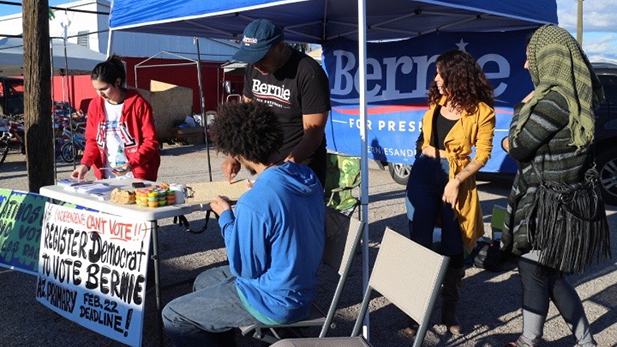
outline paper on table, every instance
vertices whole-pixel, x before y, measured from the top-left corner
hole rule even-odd
[[[231,183],[227,181],[208,182],[188,184],[186,186],[193,189],[194,193],[192,198],[187,198],[187,201],[191,203],[208,203],[214,200],[218,195],[226,197],[232,201],[237,201],[248,189],[246,180],[239,180]]]
[[[58,180],[57,184],[61,186],[72,186],[88,184],[92,183],[92,181],[89,181],[84,179],[80,179],[72,177],[64,179]]]
[[[80,186],[77,188],[77,192],[80,193],[86,193],[84,194],[93,193],[100,193],[110,191],[114,189],[114,188],[109,186],[109,185],[101,183],[95,183],[88,185]]]
[[[72,192],[76,192],[81,188],[85,188],[93,186],[95,184],[91,181],[81,181],[83,182],[78,182],[67,185],[65,184],[59,184],[60,186],[64,186],[64,190],[70,191]]]

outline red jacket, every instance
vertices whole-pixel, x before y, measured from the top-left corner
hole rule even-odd
[[[124,151],[133,174],[137,178],[156,182],[160,161],[160,154],[156,137],[155,124],[151,107],[145,99],[135,90],[127,90],[121,117],[120,124],[123,133]],[[93,168],[95,176],[100,180],[102,176],[100,169],[106,161],[105,154],[106,126],[105,121],[104,98],[96,97],[89,105],[87,116],[87,123],[85,135],[86,139],[86,145],[81,163]]]

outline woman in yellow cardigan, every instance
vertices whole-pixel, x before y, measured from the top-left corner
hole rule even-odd
[[[407,186],[406,193],[407,212],[411,239],[427,248],[431,247],[434,226],[441,225],[441,254],[451,257],[442,288],[442,322],[451,334],[461,334],[461,328],[457,313],[462,278],[464,278],[463,249],[472,250],[477,239],[484,234],[482,217],[474,174],[488,162],[491,153],[495,121],[493,105],[493,89],[478,64],[470,54],[460,51],[453,51],[442,54],[436,61],[436,75],[428,94],[430,107],[423,119],[422,129],[417,148],[419,153],[413,166]],[[412,335],[415,329],[412,324],[405,332]],[[476,153],[473,159],[469,157],[474,146]]]

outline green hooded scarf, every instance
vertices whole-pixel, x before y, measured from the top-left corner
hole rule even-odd
[[[551,91],[556,91],[566,99],[569,107],[570,116],[568,125],[571,131],[572,136],[570,145],[576,146],[578,150],[592,143],[594,138],[594,125],[595,121],[593,111],[604,98],[602,86],[584,52],[574,38],[565,30],[554,25],[550,24],[541,27],[533,34],[528,45],[527,50],[530,74],[535,87],[535,92],[533,98],[527,102],[521,110],[514,134],[514,138],[519,134],[523,126],[529,118],[535,105]]]

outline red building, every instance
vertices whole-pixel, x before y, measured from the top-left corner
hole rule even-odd
[[[137,69],[137,86],[142,89],[150,90],[150,80],[155,80],[193,89],[193,113],[200,113],[199,86],[196,67],[194,64],[181,66],[158,66],[168,64],[175,64],[185,61],[169,59],[152,59]],[[234,84],[237,91],[241,94],[243,82],[243,76],[237,75],[224,74],[222,63],[202,62],[202,79],[205,102],[205,110],[216,110],[219,104],[225,101],[226,95],[223,81],[230,81]],[[66,79],[62,76],[55,76],[53,84],[53,99],[57,101],[63,101],[63,94],[66,101],[70,101],[73,107],[86,113],[89,102],[97,95],[92,85],[90,75],[75,75],[68,78],[68,88],[65,84]],[[122,57],[126,64],[127,76],[127,85],[135,88],[135,66],[144,60],[143,58],[134,58]],[[150,65],[157,65],[157,67],[145,67]]]

